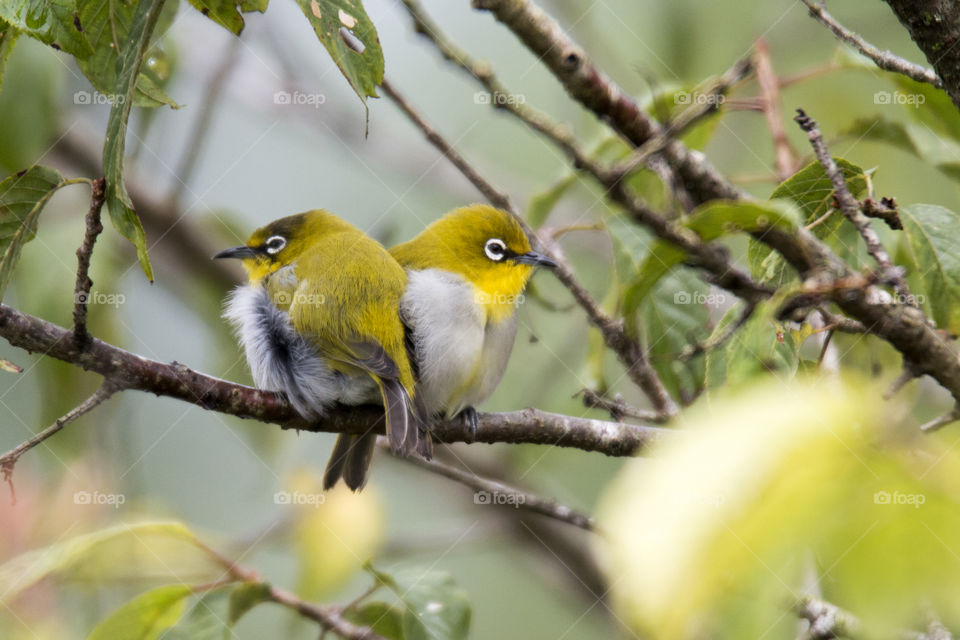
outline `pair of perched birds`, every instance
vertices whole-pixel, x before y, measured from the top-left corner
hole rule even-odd
[[[241,258],[250,280],[231,293],[225,315],[237,331],[255,382],[261,388],[284,392],[295,409],[306,419],[319,421],[333,404],[382,403],[385,409],[386,432],[394,452],[431,457],[430,421],[461,415],[476,429],[475,405],[490,396],[502,377],[517,333],[517,301],[536,265],[556,267],[554,260],[533,250],[523,227],[508,213],[483,204],[453,210],[412,240],[388,250],[354,226],[328,212],[316,210],[282,218],[254,231],[245,245],[220,252],[215,258]],[[324,475],[324,489],[332,488],[341,477],[355,491],[364,487],[377,436],[373,429],[362,435],[340,434]]]

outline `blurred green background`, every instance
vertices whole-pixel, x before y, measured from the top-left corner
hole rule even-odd
[[[409,238],[446,210],[481,198],[386,99],[370,100],[369,135],[365,137],[363,108],[321,46],[295,3],[273,2],[265,15],[250,14],[240,42],[189,7],[180,7],[153,70],[169,77],[166,90],[184,109],[135,110],[128,142],[128,180],[159,203],[170,203],[211,251],[240,243],[254,226],[287,214],[321,206],[339,214],[389,245]],[[145,516],[179,518],[279,585],[296,586],[306,550],[288,534],[290,510],[273,496],[320,469],[334,441],[331,435],[300,434],[207,412],[191,405],[130,391],[116,397],[19,461],[14,478],[17,503],[0,496],[0,559],[111,523]],[[467,592],[473,607],[472,638],[587,638],[627,634],[610,610],[587,596],[561,545],[587,548],[589,534],[545,525],[538,517],[474,504],[470,490],[380,455],[367,492],[323,523],[347,549],[373,543],[350,529],[359,520],[371,528],[377,567],[421,566],[447,570]],[[690,85],[723,71],[765,38],[778,76],[787,77],[825,66],[836,58],[837,42],[797,1],[570,2],[544,0],[542,4],[621,86],[645,101],[653,90]],[[108,227],[93,256],[94,289],[116,303],[91,306],[93,335],[150,358],[179,362],[224,378],[249,383],[245,362],[219,313],[227,283],[180,257],[178,236],[147,229],[157,282],[147,283],[129,244]],[[379,29],[389,79],[490,181],[506,190],[520,207],[567,171],[560,153],[512,119],[479,102],[477,88],[411,31],[408,16],[396,2],[368,0],[364,6]],[[76,147],[99,153],[109,105],[81,103],[77,96],[92,89],[67,56],[22,37],[9,61],[0,98],[0,170],[6,175],[35,163],[52,164],[69,176],[95,175],[78,165]],[[532,406],[560,413],[606,417],[586,409],[573,394],[595,382],[585,363],[589,332],[582,313],[548,273],[535,277],[537,294],[563,308],[556,312],[528,299],[507,377],[482,410],[509,410]],[[592,116],[575,104],[507,29],[463,3],[431,1],[426,9],[463,48],[490,61],[506,85],[528,103],[571,125],[580,139],[592,146],[606,134]],[[27,246],[5,303],[60,324],[70,324],[77,247],[89,196],[82,186],[62,190],[42,215],[38,238]],[[530,488],[588,512],[622,461],[552,447],[457,445],[456,454],[478,469],[497,468]],[[94,391],[99,377],[2,345],[0,355],[25,367],[23,374],[0,373],[0,451],[12,448]],[[812,76],[783,89],[785,128],[796,149],[808,155],[803,134],[789,120],[798,106],[817,119],[828,138],[860,116],[877,114],[904,120],[903,107],[875,104],[873,93],[891,88],[878,71],[846,69]],[[0,610],[0,637],[81,637],[129,591],[87,586],[42,590],[14,609]],[[875,172],[874,191],[904,203],[934,202],[955,210],[960,207],[954,182],[908,154],[874,142],[846,138],[833,142],[832,152]],[[705,151],[721,170],[758,197],[767,197],[774,186],[770,135],[761,111],[727,110]],[[884,3],[862,2],[831,6],[837,18],[878,45],[917,61],[923,58]],[[562,242],[578,273],[599,300],[612,280],[610,241],[604,232],[576,232]],[[238,625],[239,638],[259,638],[281,629],[292,638],[316,637],[315,627],[277,608],[258,608]],[[599,221],[610,211],[585,180],[561,202],[547,226]],[[322,601],[347,602],[369,582],[361,574],[323,586]],[[229,68],[203,139],[193,137],[209,88]],[[642,402],[610,354],[604,363],[613,391]],[[76,491],[123,494],[121,507],[75,504]],[[885,346],[866,357],[883,377],[895,377],[897,361]],[[320,105],[275,104],[279,90],[323,95]],[[178,175],[187,151],[197,144],[197,163],[189,175]],[[735,90],[733,99],[758,95],[753,79]],[[947,406],[940,393],[934,393],[922,416]]]

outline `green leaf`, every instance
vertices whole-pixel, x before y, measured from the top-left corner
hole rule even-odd
[[[147,253],[145,234],[126,189],[123,178],[123,168],[126,132],[140,67],[154,28],[160,15],[164,0],[144,0],[137,5],[136,12],[132,17],[129,30],[123,48],[117,80],[117,93],[126,97],[114,103],[109,116],[103,154],[103,161],[106,183],[106,202],[114,227],[135,246],[140,264],[149,280],[153,282],[153,274]]]
[[[3,79],[6,63],[13,49],[19,34],[17,30],[2,20],[0,20],[0,89],[2,89]]]
[[[256,606],[269,598],[270,588],[268,584],[260,582],[246,582],[238,585],[232,590],[229,600],[227,620],[229,625],[232,626],[249,611]]]
[[[403,610],[379,601],[365,602],[359,606],[345,612],[345,617],[355,624],[371,628],[377,634],[389,640],[405,640],[403,629]]]
[[[191,586],[179,584],[156,588],[140,595],[125,604],[99,623],[88,637],[88,640],[154,640],[166,629],[175,624],[182,614],[185,607],[185,601],[192,593]]]
[[[948,137],[937,134],[926,125],[893,121],[879,115],[871,117],[858,119],[840,133],[856,140],[870,140],[885,143],[912,154],[937,168],[940,172],[954,180],[960,180],[960,143]]]
[[[190,4],[213,21],[236,35],[240,35],[245,25],[242,13],[256,11],[264,14],[269,0],[189,0]]]
[[[384,60],[377,32],[359,0],[297,0],[319,39],[361,100],[369,115],[366,97],[377,97],[376,87],[383,82]],[[355,51],[347,42],[341,32],[342,28],[362,44],[362,52]]]
[[[576,183],[576,174],[571,172],[560,179],[547,189],[532,196],[526,212],[525,218],[534,229],[539,228],[546,220],[561,199],[569,190],[572,185]]]
[[[709,332],[710,318],[708,303],[720,304],[726,293],[711,293],[708,285],[698,278],[694,271],[682,270],[670,274],[659,281],[651,294],[644,299],[637,313],[625,318],[632,335],[640,335],[649,352],[651,363],[672,396],[691,401],[703,387],[705,370],[703,357],[681,362],[676,358],[689,344],[705,340]]]
[[[175,624],[164,631],[158,640],[219,640],[230,637],[230,629],[228,624],[224,605],[228,594],[233,587],[227,586],[209,591],[198,598],[187,614]]]
[[[929,84],[916,81],[897,73],[886,73],[887,77],[891,79],[900,91],[889,94],[891,102],[898,103],[911,118],[928,126],[935,131],[956,141],[960,141],[960,114],[950,98],[943,89],[938,89]],[[874,95],[875,103],[882,92]]]
[[[771,300],[759,304],[750,319],[724,344],[708,352],[706,359],[706,386],[710,389],[716,389],[725,385],[731,387],[741,385],[757,376],[772,373],[780,380],[791,379],[797,370],[799,345],[795,343],[794,336],[784,325],[776,321],[774,316],[778,303]],[[721,335],[743,312],[735,306],[727,311],[715,328],[711,340]]]
[[[56,170],[41,166],[34,166],[26,170],[8,177],[0,183],[0,301],[3,298],[14,268],[18,261],[24,244],[33,239],[36,234],[38,218],[43,207],[63,180],[61,175]]]
[[[467,593],[455,583],[450,575],[444,572],[411,568],[388,574],[377,571],[368,565],[368,569],[377,580],[396,594],[405,607],[402,616],[403,638],[407,640],[458,640],[468,638],[471,611]]]
[[[89,580],[100,584],[113,579],[129,578],[148,579],[155,575],[166,579],[180,575],[204,579],[222,573],[217,562],[210,558],[205,549],[198,547],[196,537],[184,525],[174,522],[126,524],[63,540],[50,546],[19,555],[0,567],[0,591],[8,600],[45,578],[55,576],[77,580]],[[80,505],[84,503],[84,491],[74,496]],[[86,493],[88,503],[90,494]]]
[[[960,245],[957,240],[960,229],[960,217],[952,211],[936,205],[917,204],[900,208],[900,216],[904,227],[902,253],[906,258],[914,285],[913,290],[923,308],[939,327],[955,334],[960,332]]]
[[[87,38],[93,47],[93,53],[85,58],[77,58],[78,65],[95,89],[106,96],[115,107],[119,101],[141,107],[156,107],[166,105],[176,108],[180,108],[147,73],[139,73],[142,51],[136,60],[136,69],[132,72],[129,67],[130,61],[120,57],[127,55],[131,41],[136,45],[135,51],[147,45],[153,31],[153,26],[144,34],[143,16],[136,16],[149,11],[153,3],[164,4],[155,0],[139,3],[135,0],[77,0],[80,18]],[[128,90],[128,73],[136,73],[136,91],[132,93]],[[79,91],[74,97],[75,101],[90,103],[92,98]]]
[[[705,241],[709,242],[727,234],[739,232],[755,232],[773,228],[792,230],[799,226],[802,216],[791,202],[780,200],[773,200],[766,202],[714,200],[696,208],[684,222],[684,226],[694,231]],[[651,248],[647,258],[628,282],[624,306],[625,313],[630,314],[635,311],[656,283],[675,266],[683,262],[687,256],[681,249],[669,242],[659,241]]]
[[[804,225],[818,224],[811,229],[815,236],[823,240],[843,258],[857,266],[862,253],[855,229],[849,224],[843,224],[845,219],[842,212],[835,209],[830,213],[834,189],[829,177],[817,161],[813,161],[779,185],[771,195],[771,199],[782,199],[792,202],[800,209]],[[757,240],[749,239],[748,258],[752,273],[765,284],[781,285],[793,277],[782,257]],[[854,197],[859,198],[866,192],[868,185],[867,176],[861,168],[841,158],[834,158],[844,175],[849,190]]]
[[[75,0],[4,0],[0,5],[0,17],[18,30],[44,43],[66,51],[79,59],[89,56],[94,50],[84,36]]]

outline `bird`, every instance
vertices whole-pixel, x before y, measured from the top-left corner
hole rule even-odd
[[[532,250],[530,240],[521,225],[509,212],[486,205],[475,204],[455,209],[431,224],[412,240],[392,247],[389,251],[406,270],[408,282],[400,304],[400,315],[407,328],[408,349],[417,375],[417,412],[426,420],[452,419],[460,414],[475,440],[478,419],[475,407],[491,395],[503,377],[514,343],[518,323],[517,310],[528,281],[537,265],[552,268],[558,265],[552,258]],[[418,440],[418,453],[428,458],[432,447],[429,431],[422,425]]]
[[[249,280],[231,291],[223,314],[237,334],[257,387],[284,393],[296,411],[307,420],[317,422],[337,403],[348,405],[382,403],[385,408],[386,431],[392,450],[406,456],[417,448],[420,419],[414,401],[416,393],[413,369],[406,348],[405,328],[397,311],[408,280],[404,270],[380,243],[332,213],[318,209],[277,219],[255,230],[244,245],[218,252],[214,259],[240,258]],[[349,488],[357,492],[365,486],[377,436],[372,427],[366,434],[339,434],[324,474],[323,489],[333,488],[341,476]]]

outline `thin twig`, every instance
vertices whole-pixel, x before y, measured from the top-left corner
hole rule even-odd
[[[855,616],[824,600],[811,596],[804,596],[791,606],[795,614],[808,621],[810,625],[806,636],[812,640],[825,640],[829,638],[845,637],[850,638],[855,637],[860,633],[861,627],[860,622]]]
[[[931,433],[938,430],[947,425],[960,420],[960,407],[955,406],[954,409],[947,413],[924,424],[920,428],[921,432],[926,433]]]
[[[900,57],[887,50],[882,50],[866,41],[862,37],[841,25],[833,16],[826,11],[823,2],[815,0],[800,0],[809,8],[811,16],[828,28],[838,39],[854,48],[860,53],[874,62],[879,68],[889,71],[902,74],[916,81],[930,84],[938,88],[942,88],[942,81],[933,70],[911,62]]]
[[[89,269],[92,252],[98,235],[102,232],[101,213],[105,200],[105,181],[102,177],[91,182],[91,202],[88,212],[85,217],[85,234],[81,245],[76,252],[78,264],[74,294],[74,308],[73,312],[74,328],[74,339],[78,346],[84,346],[89,342],[90,336],[86,326],[87,312],[87,305],[93,283],[89,276]]]
[[[612,397],[592,389],[584,388],[574,395],[581,395],[585,407],[601,409],[607,411],[615,421],[621,422],[624,417],[628,417],[655,423],[665,422],[666,418],[656,413],[633,406],[626,402],[619,395]]]
[[[903,230],[902,222],[899,216],[897,205],[895,199],[891,197],[883,197],[879,203],[870,198],[864,199],[861,203],[861,211],[868,217],[882,219],[891,230]]]
[[[829,152],[816,122],[801,109],[797,109],[797,115],[794,119],[807,134],[818,160],[834,186],[834,194],[842,212],[855,227],[865,242],[868,252],[882,269],[884,279],[892,282],[902,305],[913,299],[902,273],[902,269],[895,266],[868,219],[861,210],[860,204],[849,191],[844,174]]]
[[[919,377],[919,375],[912,366],[905,362],[902,371],[883,394],[884,399],[891,399],[895,395],[909,382]]]
[[[94,393],[81,403],[59,418],[48,427],[0,456],[0,472],[3,476],[3,480],[10,485],[11,493],[13,493],[12,475],[16,464],[20,457],[64,428],[64,427],[95,408],[106,400],[119,389],[111,380],[104,380],[103,384]]]
[[[571,293],[576,301],[586,312],[590,321],[601,331],[607,346],[611,348],[625,366],[630,377],[646,394],[657,411],[667,415],[675,415],[679,410],[649,361],[645,351],[637,341],[627,335],[623,323],[608,316],[596,301],[577,280],[565,259],[556,252],[547,250],[559,265],[552,271]],[[536,235],[514,209],[507,195],[498,190],[488,182],[434,129],[420,115],[386,79],[381,86],[386,96],[391,99],[437,149],[494,205],[510,212],[532,238],[537,239]]]
[[[752,316],[756,308],[756,304],[746,303],[742,311],[735,321],[729,324],[720,335],[700,343],[690,344],[686,346],[678,356],[679,362],[686,362],[698,355],[702,354],[719,347],[726,343]]]
[[[502,505],[543,515],[588,531],[593,531],[595,527],[594,518],[552,500],[509,486],[502,482],[482,477],[437,460],[428,460],[414,456],[403,459],[416,466],[447,478],[474,490],[474,503],[481,505]],[[389,450],[388,446],[378,443],[381,449]]]
[[[794,173],[796,162],[794,153],[787,136],[782,117],[779,82],[773,67],[769,49],[765,39],[759,38],[755,45],[754,64],[762,98],[763,110],[773,142],[775,163],[778,181],[782,182]]]

